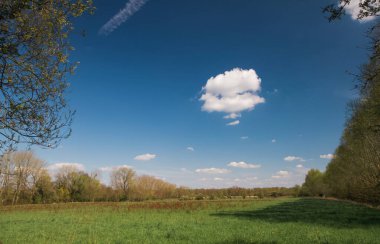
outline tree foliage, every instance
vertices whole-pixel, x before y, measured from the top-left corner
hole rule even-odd
[[[308,171],[308,172],[305,179],[305,183],[302,185],[301,194],[305,196],[323,196],[327,195],[328,191],[328,187],[325,181],[324,173],[323,173],[316,169],[312,169]]]
[[[360,76],[358,88],[360,92],[359,99],[352,101],[349,106],[351,115],[347,123],[342,137],[340,146],[336,150],[335,157],[327,167],[326,176],[333,193],[335,196],[360,201],[380,204],[380,72],[380,55],[378,26],[374,28],[373,36],[374,40],[373,45],[373,53],[368,64],[364,65]]]
[[[358,8],[359,8],[359,12],[357,16],[356,17],[360,20],[369,17],[374,16],[378,16],[380,9],[380,1],[378,0],[360,0]],[[339,0],[337,4],[331,4],[324,7],[323,11],[324,13],[328,13],[328,20],[331,21],[338,19],[340,19],[344,14],[345,16],[345,8],[349,6],[350,4],[354,4],[354,0]]]
[[[368,63],[362,66],[360,74],[357,77],[358,82],[356,86],[359,93],[359,97],[349,103],[348,109],[349,114],[340,144],[335,152],[335,156],[328,165],[322,181],[320,181],[319,187],[323,187],[322,184],[327,184],[328,188],[329,194],[335,197],[374,204],[376,205],[380,204],[380,24],[375,24],[370,30],[369,36],[372,41],[371,48],[371,54]],[[380,2],[377,0],[362,0],[359,6],[360,12],[357,18],[360,19],[370,16],[377,16],[379,11]],[[338,8],[332,9],[332,5],[325,10],[331,13],[330,20],[338,19],[344,12],[344,7],[352,1],[347,0],[341,0]],[[310,182],[309,175],[314,172],[309,172],[304,185]]]
[[[35,144],[47,147],[54,147],[63,138],[67,137],[71,132],[70,127],[73,113],[67,105],[64,94],[69,84],[66,79],[66,75],[73,72],[76,64],[69,61],[69,54],[73,49],[69,42],[68,37],[73,29],[72,19],[81,15],[87,11],[92,10],[92,0],[1,0],[0,5],[0,133],[0,151],[19,143]]]

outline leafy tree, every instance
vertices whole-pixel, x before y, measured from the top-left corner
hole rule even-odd
[[[83,171],[79,171],[76,167],[64,166],[66,167],[62,167],[56,175],[56,179],[55,183],[57,191],[58,196],[61,201],[72,201],[76,202],[91,201],[95,201],[96,198],[101,185],[99,181],[95,176],[91,176]]]
[[[56,192],[51,178],[47,171],[48,170],[43,170],[40,174],[40,176],[36,182],[35,185],[35,194],[33,194],[33,203],[50,203],[55,201],[56,199]]]
[[[60,140],[69,136],[73,113],[67,105],[64,96],[65,91],[69,84],[66,79],[66,75],[73,72],[76,64],[69,62],[69,54],[73,50],[67,38],[73,29],[72,19],[81,15],[85,12],[93,9],[91,0],[1,0],[0,5],[0,133],[0,150],[5,150],[19,143],[33,144],[48,147],[55,147]]]
[[[324,175],[323,173],[316,169],[312,169],[308,171],[308,172],[305,179],[305,183],[302,185],[302,189],[303,195],[314,196],[325,196],[327,192],[327,186],[324,181]]]

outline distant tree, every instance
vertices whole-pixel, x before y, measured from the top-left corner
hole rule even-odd
[[[305,183],[302,185],[302,189],[303,195],[314,196],[324,196],[327,194],[328,190],[327,186],[325,182],[324,175],[323,173],[316,169],[312,169],[308,171],[308,172],[305,179]]]
[[[1,181],[0,190],[0,197],[4,203],[18,204],[21,197],[23,202],[30,202],[33,196],[35,188],[35,183],[39,178],[44,165],[43,161],[35,156],[31,151],[22,151],[18,152],[9,152],[5,154],[1,157],[0,164],[0,177]]]
[[[135,176],[136,175],[135,171],[129,168],[125,167],[121,167],[121,168],[114,169],[111,174],[111,184],[115,190],[122,192],[124,200],[125,199],[129,199],[129,196],[131,192],[132,185],[134,184]]]
[[[59,197],[60,201],[71,201],[76,202],[91,201],[95,201],[96,198],[101,185],[99,181],[95,176],[91,176],[84,172],[79,170],[75,167],[69,166],[65,166],[60,169],[56,175],[56,179],[55,183],[58,197]]]
[[[56,192],[51,178],[48,172],[45,169],[40,172],[40,176],[39,177],[35,183],[35,192],[33,195],[33,203],[50,203],[55,201],[56,199]]]
[[[176,186],[163,180],[159,179],[155,177],[146,175],[141,175],[143,176],[136,177],[132,190],[133,199],[138,200],[160,199],[164,199],[174,197],[176,190]],[[195,195],[203,195],[203,193],[199,193]]]
[[[48,147],[55,147],[60,140],[69,136],[73,112],[68,108],[64,97],[64,93],[69,84],[66,80],[66,74],[74,72],[75,64],[69,62],[69,52],[73,50],[67,38],[73,29],[72,19],[81,15],[85,12],[92,9],[92,0],[0,0],[0,136],[0,151],[4,151],[16,144],[20,143],[33,144]]]

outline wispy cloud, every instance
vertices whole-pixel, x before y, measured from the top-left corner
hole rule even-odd
[[[61,162],[63,163],[57,163],[49,165],[47,168],[50,171],[56,171],[62,168],[69,167],[75,168],[75,169],[83,171],[85,170],[85,166],[83,164],[77,163]]]
[[[241,117],[241,114],[237,113],[232,113],[223,117],[225,119],[235,119]]]
[[[105,24],[103,25],[99,31],[99,34],[104,35],[108,35],[116,29],[123,23],[126,21],[142,8],[142,6],[149,0],[130,0],[130,1],[126,3],[125,7],[122,9],[115,15]]]
[[[228,126],[235,126],[241,123],[240,122],[239,120],[236,120],[232,122],[225,124]]]
[[[145,153],[147,154],[138,155],[134,157],[135,160],[142,161],[148,161],[156,158],[158,156],[155,154]]]
[[[101,167],[98,169],[102,172],[113,172],[111,171],[116,170],[122,168],[132,168],[132,166],[126,165],[119,165],[115,166],[109,166]]]
[[[287,156],[283,159],[286,161],[290,161],[288,162],[292,161],[296,161],[305,162],[305,161],[302,157],[294,156]]]
[[[289,176],[291,174],[287,171],[285,171],[281,170],[283,171],[279,171],[274,175],[272,175],[272,178],[276,179],[285,178]]]
[[[216,177],[215,176],[214,181],[223,181],[223,178]]]
[[[256,169],[261,167],[261,165],[259,164],[251,164],[244,162],[231,162],[227,165],[231,167],[232,167],[248,169]]]
[[[194,172],[198,173],[215,174],[225,174],[230,172],[229,170],[221,168],[205,168],[201,169],[196,169],[196,171]]]
[[[192,152],[196,150],[192,147],[190,146],[188,147],[187,148],[188,151],[192,151]]]

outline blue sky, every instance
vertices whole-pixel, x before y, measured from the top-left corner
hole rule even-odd
[[[77,30],[86,29],[87,36],[72,35],[71,41],[76,50],[71,56],[71,61],[81,61],[74,76],[69,77],[71,85],[68,95],[70,106],[76,110],[72,136],[63,142],[59,148],[52,150],[35,148],[36,153],[54,168],[66,163],[76,164],[87,171],[101,171],[105,182],[110,169],[123,165],[131,166],[140,174],[150,174],[180,185],[195,187],[225,187],[234,185],[248,187],[273,186],[289,186],[302,183],[307,169],[313,168],[324,169],[329,160],[320,156],[334,153],[345,124],[347,102],[355,96],[353,74],[367,58],[365,33],[371,23],[354,21],[349,15],[336,23],[328,23],[320,8],[333,1],[297,0],[280,1],[224,0],[201,1],[137,0],[138,10],[128,16],[125,22],[102,27],[126,6],[127,0],[97,1],[95,15],[79,18],[75,23]],[[205,108],[205,100],[200,100],[206,93],[216,98],[218,104]],[[222,98],[233,99],[236,103],[230,106],[223,103]],[[234,119],[222,118],[233,114]],[[247,99],[241,101],[243,93]]]

